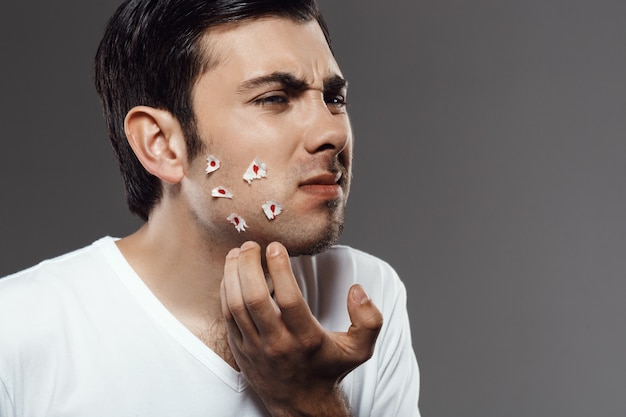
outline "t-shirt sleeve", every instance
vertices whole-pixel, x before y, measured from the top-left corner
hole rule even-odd
[[[0,417],[14,417],[15,415],[13,405],[6,386],[5,381],[0,378]]]
[[[411,334],[407,309],[407,298],[406,289],[392,269],[393,278],[391,286],[396,288],[386,288],[387,295],[393,295],[393,301],[387,299],[383,313],[385,321],[379,337],[378,349],[381,349],[376,357],[378,361],[378,377],[371,416],[376,417],[390,416],[413,417],[420,416],[418,405],[420,385],[418,365],[412,345]]]

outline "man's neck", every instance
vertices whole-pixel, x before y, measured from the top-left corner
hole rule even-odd
[[[198,235],[197,231],[187,230],[183,222],[166,223],[157,214],[135,233],[118,241],[117,246],[131,266],[147,286],[167,309],[184,325],[230,364],[234,365],[225,338],[226,334],[221,307],[220,287],[223,274],[224,260],[229,248],[220,248],[209,244]]]

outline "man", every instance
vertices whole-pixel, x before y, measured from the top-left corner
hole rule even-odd
[[[136,233],[119,240],[106,237],[90,246],[0,280],[0,416],[413,416],[418,415],[418,370],[411,346],[404,287],[388,264],[354,249],[332,246],[340,234],[351,175],[352,133],[346,110],[346,83],[329,47],[327,30],[313,0],[238,1],[160,0],[130,0],[122,4],[109,23],[96,57],[95,80],[126,186],[129,208],[146,222]]]

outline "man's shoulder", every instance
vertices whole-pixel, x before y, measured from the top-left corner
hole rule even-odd
[[[41,262],[33,266],[0,279],[0,299],[7,297],[11,298],[19,296],[33,297],[38,293],[51,294],[68,282],[74,279],[77,274],[85,273],[86,267],[98,268],[96,260],[100,258],[100,247],[112,244],[113,238],[105,237],[87,246]]]

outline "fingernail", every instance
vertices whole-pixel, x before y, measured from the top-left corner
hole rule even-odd
[[[268,245],[267,250],[267,256],[270,257],[274,257],[279,255],[281,251],[281,246],[278,242],[273,242]]]
[[[241,246],[241,251],[251,249],[257,246],[257,245],[255,242],[251,241],[245,241]]]
[[[364,304],[370,301],[370,298],[360,285],[357,285],[353,287],[352,296],[354,300],[355,301],[359,304]]]

